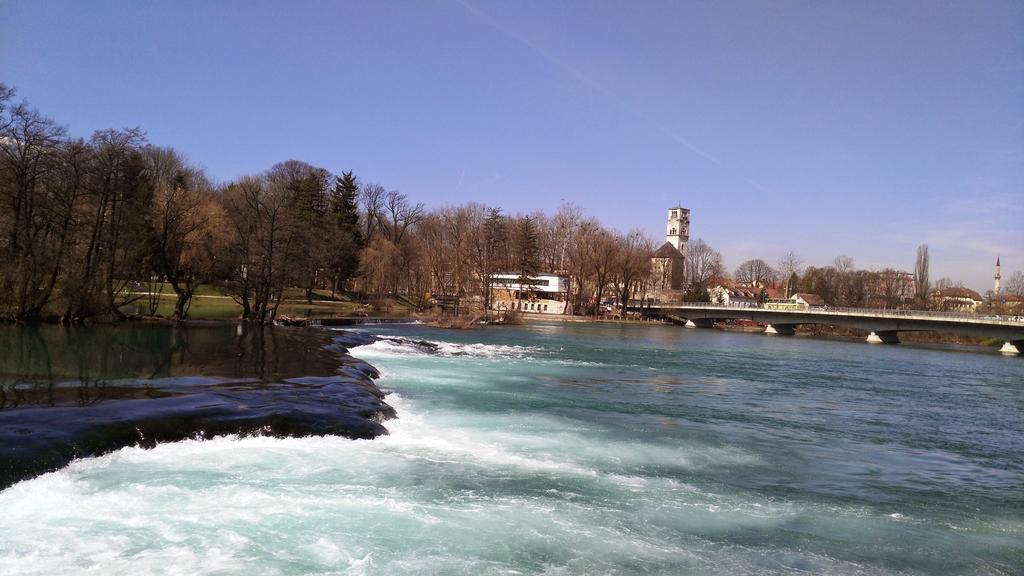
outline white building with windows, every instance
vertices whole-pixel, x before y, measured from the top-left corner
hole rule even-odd
[[[711,303],[728,306],[751,307],[758,305],[758,296],[759,290],[753,287],[726,285],[719,284],[708,290]]]
[[[526,313],[545,314],[572,314],[569,302],[570,281],[568,277],[555,275],[539,275],[531,277],[525,282],[521,282],[521,277],[517,274],[504,273],[491,275],[491,310],[504,311],[514,310]]]

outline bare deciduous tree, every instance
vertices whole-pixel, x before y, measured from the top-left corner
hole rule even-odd
[[[63,316],[68,322],[91,318],[119,319],[124,316],[119,309],[123,293],[145,276],[149,228],[145,215],[152,195],[152,188],[145,173],[145,163],[140,151],[145,139],[141,130],[135,128],[124,130],[107,130],[96,132],[89,141],[92,152],[85,181],[83,197],[83,211],[86,215],[80,224],[81,248],[78,265],[69,271],[69,279],[65,286],[66,307]]]
[[[200,169],[189,166],[176,151],[149,146],[144,151],[154,191],[150,207],[151,249],[154,271],[169,283],[177,298],[171,319],[183,319],[198,285],[211,280],[224,251],[226,231],[222,205],[213,197],[208,181]]]
[[[573,309],[578,313],[584,313],[589,310],[597,308],[597,280],[593,263],[593,252],[599,249],[604,231],[599,222],[591,217],[580,222],[569,244],[569,256],[567,260],[569,271],[574,283],[572,302]]]
[[[703,240],[699,238],[689,244],[689,254],[686,264],[686,277],[688,283],[695,284],[704,289],[710,288],[709,284],[716,278],[724,275],[724,269],[721,254],[708,245]]]
[[[619,259],[617,272],[619,293],[620,313],[625,316],[627,306],[630,300],[634,298],[640,287],[650,276],[652,260],[654,249],[653,241],[646,237],[642,231],[635,229],[618,237],[618,245]]]
[[[863,283],[861,277],[856,273],[854,259],[845,255],[840,255],[834,259],[832,267],[835,272],[834,279],[830,284],[831,302],[824,293],[811,291],[825,297],[827,303],[840,306],[856,306],[861,304],[863,299]]]
[[[1024,296],[1024,272],[1020,271],[1015,271],[1008,280],[1006,284],[1006,292],[1019,296]]]
[[[929,275],[929,252],[927,244],[922,244],[917,249],[916,259],[914,272],[915,298],[921,304],[926,304],[928,299],[928,294],[930,286]]]
[[[64,129],[24,102],[13,106],[6,104],[15,93],[0,83],[0,197],[0,290],[5,296],[0,307],[0,315],[18,319],[38,319],[54,287],[49,281],[63,249],[58,240],[66,214],[63,210],[55,210],[61,202],[52,196],[56,186],[55,178],[61,167],[61,145]]]
[[[390,190],[385,195],[383,203],[385,219],[379,219],[382,230],[393,244],[400,245],[408,229],[412,226],[421,221],[425,213],[424,205],[422,203],[412,204],[406,195],[396,190]]]
[[[778,277],[784,284],[784,290],[787,297],[797,289],[794,283],[794,279],[798,280],[798,277],[802,270],[803,261],[799,257],[794,251],[788,251],[778,262]]]
[[[384,199],[387,192],[385,188],[378,184],[370,183],[362,187],[359,196],[359,200],[363,210],[364,239],[367,244],[372,241],[375,233],[380,230],[384,212]]]
[[[866,297],[868,306],[886,308],[903,308],[911,298],[913,289],[913,278],[908,278],[908,274],[891,268],[887,268],[881,271],[867,273]]]
[[[776,272],[767,263],[760,259],[754,259],[743,262],[737,269],[734,276],[737,281],[746,284],[752,285],[765,286],[775,281],[776,277]]]
[[[579,227],[580,223],[583,219],[583,212],[581,207],[572,203],[565,203],[559,207],[558,211],[551,220],[552,241],[554,252],[551,272],[565,273],[570,268],[567,260],[570,244]]]

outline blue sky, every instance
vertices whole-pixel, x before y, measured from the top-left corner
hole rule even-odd
[[[222,182],[292,157],[396,188],[431,206],[475,200],[502,206],[507,213],[555,209],[564,201],[575,202],[613,228],[642,227],[656,238],[662,234],[666,208],[679,202],[692,209],[692,232],[723,252],[729,269],[754,256],[773,262],[793,249],[809,264],[826,265],[838,254],[849,254],[859,266],[912,268],[916,245],[931,245],[933,279],[947,275],[981,291],[990,287],[994,256],[1001,253],[1005,277],[1024,266],[1024,2],[995,1],[505,2],[433,0],[398,2],[91,1],[79,2],[0,0],[0,79],[80,137],[106,127],[142,126],[152,142],[181,149]]]

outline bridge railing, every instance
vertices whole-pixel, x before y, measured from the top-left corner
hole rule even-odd
[[[801,314],[806,313],[828,315],[848,315],[899,318],[920,318],[955,319],[973,321],[993,321],[1017,323],[1024,324],[1024,315],[1015,315],[982,314],[953,311],[939,311],[902,309],[839,307],[833,306],[812,307],[802,310],[784,310],[768,308],[762,305],[752,304],[722,304],[710,302],[681,302],[677,303],[655,302],[648,303],[637,300],[630,300],[629,308],[638,309],[642,306],[646,308],[675,308],[680,307],[743,310],[752,310]]]

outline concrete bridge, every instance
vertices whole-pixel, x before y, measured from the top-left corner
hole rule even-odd
[[[793,335],[796,326],[806,324],[823,324],[868,331],[867,343],[899,344],[898,332],[929,331],[962,334],[1003,340],[1004,344],[1000,351],[1005,354],[1020,354],[1024,349],[1024,320],[1020,317],[1005,317],[908,310],[887,310],[844,308],[813,308],[802,310],[783,310],[758,307],[744,307],[697,303],[653,304],[648,306],[630,305],[628,310],[640,312],[647,317],[658,317],[685,322],[688,327],[713,327],[715,321],[732,320],[745,320],[766,324],[765,334]]]

